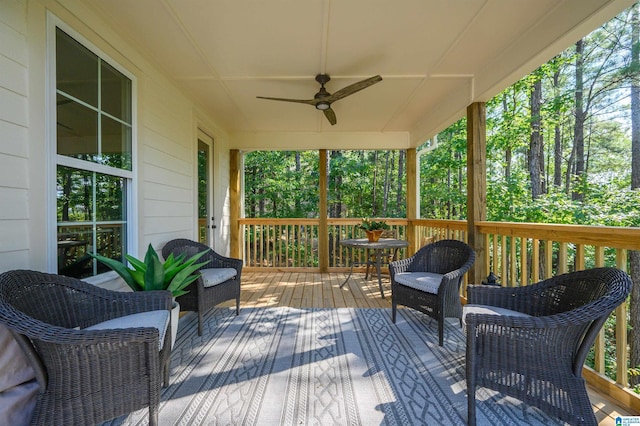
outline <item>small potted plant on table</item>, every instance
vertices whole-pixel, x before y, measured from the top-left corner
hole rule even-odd
[[[364,230],[366,234],[369,241],[374,242],[378,241],[380,237],[384,230],[390,229],[390,227],[384,220],[376,221],[369,219],[363,218],[361,223],[360,228]]]

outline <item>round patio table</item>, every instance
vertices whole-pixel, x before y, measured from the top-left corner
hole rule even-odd
[[[358,249],[373,250],[376,258],[376,269],[381,297],[385,299],[381,278],[381,263],[382,251],[386,249],[399,249],[408,247],[409,243],[405,240],[386,238],[382,238],[376,242],[371,242],[366,238],[361,238],[357,239],[352,239],[340,240],[339,244],[351,249]],[[344,286],[351,276],[353,271],[353,267],[361,262],[352,262],[350,270],[348,275],[344,282],[340,285],[340,289]]]

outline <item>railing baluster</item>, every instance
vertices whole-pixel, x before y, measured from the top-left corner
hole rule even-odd
[[[508,266],[507,243],[507,238],[505,235],[501,235],[501,269],[502,285],[507,286],[509,281],[508,276]]]
[[[531,279],[531,283],[535,283],[540,281],[540,262],[539,264],[540,258],[540,240],[535,237],[532,241],[532,256]]]
[[[545,266],[544,277],[545,279],[553,277],[553,241],[547,239],[544,246]]]
[[[627,364],[628,356],[627,333],[627,303],[623,303],[615,309],[616,323],[616,337],[615,335],[616,347],[617,371],[616,382],[626,387],[628,386],[628,369]],[[623,249],[616,249],[616,267],[624,271],[627,271],[627,258],[628,260],[627,250]]]
[[[563,274],[568,272],[567,247],[567,243],[565,242],[560,242],[559,244],[558,257],[558,274]]]
[[[594,370],[602,374],[606,373],[605,372],[605,330],[603,326],[599,332],[594,344]],[[600,246],[596,246],[594,249],[594,267],[601,267],[605,265],[604,258],[604,247]]]
[[[520,272],[520,286],[524,286],[528,284],[528,254],[527,247],[528,239],[521,236],[520,241],[520,261],[521,265]]]
[[[578,271],[579,270],[584,270],[585,268],[585,248],[584,244],[577,244],[576,246],[575,261],[575,266],[574,270]]]

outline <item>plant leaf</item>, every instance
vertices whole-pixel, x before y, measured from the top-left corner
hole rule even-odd
[[[165,288],[164,277],[164,267],[152,245],[149,244],[147,252],[145,256],[144,263],[146,267],[144,274],[145,290],[151,291],[156,290],[162,290]]]
[[[167,267],[165,262],[165,281],[167,284],[173,281],[173,280],[178,273],[191,265],[207,253],[210,250],[205,250],[201,252],[196,254],[184,262],[182,261],[186,255],[184,253],[180,254],[176,259],[175,263]],[[205,265],[210,261],[206,261],[201,266]]]
[[[175,293],[182,290],[197,279],[201,275],[195,271],[210,262],[206,261],[208,262],[203,262],[189,265],[181,270],[174,278],[170,283],[167,289],[171,291],[175,297]],[[201,256],[196,255],[196,259]]]
[[[99,255],[88,253],[93,257],[104,264],[117,273],[121,276],[126,283],[131,289],[135,291],[140,291],[144,289],[135,278],[132,270],[128,268],[120,261]]]
[[[132,256],[127,254],[125,257],[134,268],[136,270],[143,272],[143,274],[146,269],[146,267],[145,263],[136,258]]]

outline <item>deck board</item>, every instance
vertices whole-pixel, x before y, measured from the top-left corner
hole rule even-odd
[[[391,290],[388,276],[383,275],[383,287],[385,298],[381,298],[377,280],[365,280],[363,273],[355,272],[341,289],[340,285],[347,279],[347,273],[324,273],[297,271],[245,271],[242,276],[241,307],[276,307],[313,308],[338,308],[342,307],[365,308],[391,308]],[[615,426],[615,416],[626,416],[637,415],[618,405],[612,400],[600,394],[589,385],[588,389],[599,426]],[[234,306],[233,302],[228,302],[224,305]]]

